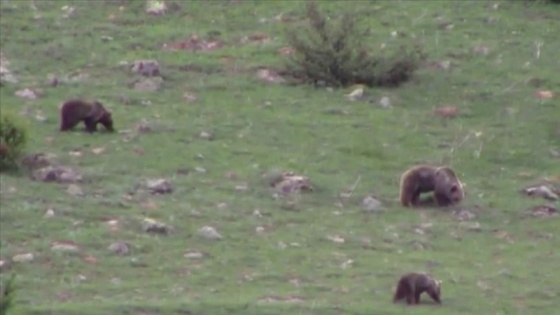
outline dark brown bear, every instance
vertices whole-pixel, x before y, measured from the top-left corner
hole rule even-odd
[[[401,176],[400,187],[400,200],[402,205],[406,207],[415,207],[425,205],[432,203],[438,206],[448,206],[459,203],[465,196],[463,186],[453,170],[448,167],[438,167],[426,165],[417,165],[408,170]],[[420,200],[420,194],[428,192],[433,192],[433,196],[427,200]]]
[[[413,272],[402,275],[398,283],[394,294],[393,301],[395,303],[402,299],[406,298],[407,304],[419,304],[420,300],[420,295],[425,292],[437,303],[441,305],[441,282],[424,273],[417,273]]]
[[[60,131],[66,131],[71,129],[81,122],[85,124],[86,131],[91,132],[97,131],[97,124],[99,123],[103,125],[108,131],[113,132],[113,122],[111,114],[108,110],[107,111],[99,101],[88,101],[77,99],[72,99],[63,103],[60,108]]]

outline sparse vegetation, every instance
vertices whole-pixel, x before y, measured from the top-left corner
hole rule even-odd
[[[320,83],[337,87],[355,84],[362,84],[370,86],[397,86],[409,80],[413,74],[419,67],[420,63],[425,57],[420,46],[415,45],[412,49],[402,45],[398,50],[391,53],[384,52],[386,56],[381,56],[381,50],[372,53],[372,42],[366,45],[364,36],[357,30],[355,14],[344,13],[337,23],[333,23],[324,15],[320,11],[315,1],[308,1],[306,15],[308,24],[308,28],[292,27],[287,32],[287,41],[295,49],[295,54],[288,60],[287,73],[308,83]]]
[[[12,274],[10,278],[8,278],[5,282],[0,285],[0,315],[7,315],[11,314],[10,310],[12,310],[15,304],[15,274]]]
[[[0,49],[13,76],[0,87],[0,112],[14,112],[29,128],[26,156],[38,164],[29,177],[0,174],[0,260],[9,262],[9,268],[0,270],[2,280],[17,272],[16,306],[10,315],[108,315],[286,315],[424,315],[521,314],[552,315],[558,313],[559,210],[560,169],[558,64],[560,17],[558,6],[514,1],[317,1],[326,16],[352,15],[364,45],[378,50],[383,42],[396,51],[400,40],[419,42],[427,57],[410,82],[397,88],[365,87],[363,97],[349,100],[350,90],[287,84],[278,72],[291,49],[283,31],[301,21],[302,3],[295,1],[163,1],[169,8],[158,15],[146,13],[146,1],[4,0],[0,2]],[[450,164],[466,186],[466,198],[455,208],[406,209],[399,205],[399,176],[416,163]],[[59,104],[73,96],[100,100],[111,112],[119,132],[59,132]],[[422,270],[442,281],[442,306],[393,304],[391,300],[399,275]],[[159,71],[133,71],[137,60],[155,60]],[[535,186],[552,200],[522,192],[523,188]],[[158,88],[138,90],[133,82],[146,79]],[[15,92],[29,89],[37,98],[23,98]],[[308,180],[313,191],[297,193]],[[209,33],[219,33],[219,41],[208,40]],[[294,172],[287,182],[283,173]]]
[[[27,140],[27,131],[26,127],[20,118],[8,111],[2,110],[0,113],[0,171],[15,170],[18,166],[18,161],[25,148]]]

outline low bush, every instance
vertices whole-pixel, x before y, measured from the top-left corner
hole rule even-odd
[[[354,16],[350,14],[344,14],[334,25],[328,25],[326,17],[320,13],[315,1],[309,1],[307,7],[306,16],[309,22],[308,28],[295,28],[287,30],[286,35],[288,42],[294,50],[294,54],[288,60],[285,73],[306,83],[318,84],[320,82],[330,86],[341,87],[357,84],[363,84],[369,86],[397,86],[409,80],[422,61],[425,57],[420,47],[407,48],[403,47],[389,56],[375,56],[370,53],[370,49],[363,44],[364,40],[356,29],[356,21]]]
[[[9,310],[13,309],[14,303],[14,299],[15,285],[14,287],[15,273],[0,287],[0,315],[7,315]]]
[[[25,147],[27,140],[27,130],[25,125],[18,117],[11,113],[4,110],[0,111],[0,171],[13,170],[18,167],[18,161]]]

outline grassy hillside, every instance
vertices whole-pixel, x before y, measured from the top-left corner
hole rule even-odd
[[[16,263],[1,278],[18,273],[18,311],[22,314],[421,314],[559,314],[559,217],[537,218],[523,215],[531,207],[551,202],[525,197],[518,190],[549,177],[557,186],[560,173],[560,75],[560,6],[537,1],[424,1],[320,2],[320,9],[333,18],[347,11],[357,15],[364,42],[376,49],[397,39],[421,42],[429,60],[410,82],[395,89],[367,88],[368,99],[351,103],[343,96],[351,90],[267,83],[257,78],[257,67],[282,67],[284,57],[277,50],[286,46],[283,30],[293,24],[280,17],[302,18],[306,3],[293,1],[179,1],[163,16],[147,15],[144,1],[44,1],[4,0],[0,2],[0,49],[19,82],[0,87],[1,110],[11,110],[26,117],[30,127],[29,153],[50,153],[56,162],[82,172],[81,195],[69,194],[68,185],[33,181],[24,175],[3,174],[0,178],[1,257],[10,260],[17,254],[33,253],[33,261]],[[415,163],[451,164],[466,184],[467,199],[454,209],[405,209],[397,201],[400,174]],[[58,132],[58,105],[72,96],[98,99],[112,111],[118,133],[111,133]],[[430,303],[412,308],[391,303],[392,290],[402,272],[429,271],[443,281],[441,308]],[[290,170],[309,177],[315,192],[275,199],[261,176],[275,170]],[[123,64],[142,59],[158,60],[164,80],[158,92],[138,92],[132,86],[140,77]],[[217,50],[193,52],[161,48],[194,35],[217,38],[225,44]],[[168,178],[175,190],[169,194],[131,193],[139,182],[156,178]],[[142,218],[151,217],[174,228],[169,235],[151,235],[142,230]],[[383,210],[373,213],[362,210],[361,199],[370,194],[383,202]],[[461,113],[450,120],[434,115],[434,108],[455,105]],[[202,226],[213,226],[224,238],[209,241],[196,234]],[[130,242],[129,255],[115,255],[107,247],[117,241]],[[52,251],[52,241],[78,243],[78,251]],[[15,94],[25,87],[39,92],[37,100],[24,100]],[[475,217],[461,222],[452,212],[468,209]],[[554,92],[553,99],[540,99],[534,94],[541,89]],[[262,43],[247,38],[258,32],[267,36]],[[382,96],[390,99],[389,109],[378,105]],[[138,132],[138,124],[148,125],[152,132]],[[48,84],[53,76],[59,79],[56,88]],[[213,138],[200,137],[201,132],[213,133]],[[185,101],[185,92],[197,99]]]

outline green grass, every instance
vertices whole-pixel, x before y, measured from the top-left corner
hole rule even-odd
[[[364,39],[374,47],[390,42],[393,30],[422,43],[431,61],[452,61],[450,71],[423,67],[413,81],[397,89],[367,89],[374,102],[348,102],[343,95],[349,91],[265,84],[254,77],[253,67],[283,65],[277,49],[286,45],[282,32],[288,24],[273,20],[280,13],[304,14],[304,3],[292,1],[177,1],[182,9],[159,17],[145,15],[143,1],[118,1],[35,1],[36,12],[27,0],[0,2],[0,48],[20,82],[0,87],[1,107],[19,112],[26,108],[31,128],[28,151],[54,153],[61,164],[75,167],[85,175],[84,197],[70,196],[63,185],[34,182],[23,176],[1,174],[1,257],[33,252],[34,262],[13,264],[11,272],[17,273],[17,314],[368,314],[558,314],[559,284],[558,219],[522,218],[525,209],[546,201],[523,197],[518,190],[545,177],[560,175],[560,161],[549,153],[560,148],[560,107],[557,97],[542,102],[533,95],[539,88],[559,94],[560,6],[541,2],[505,1],[434,1],[320,2],[320,8],[334,17],[346,10],[358,14]],[[470,231],[444,209],[409,210],[397,203],[399,175],[416,162],[451,164],[467,185],[467,198],[459,207],[474,212],[482,230]],[[144,118],[158,128],[133,139],[127,133],[58,133],[58,105],[65,99],[77,96],[100,99],[113,113],[117,130],[132,130]],[[443,281],[443,306],[425,305],[413,308],[391,304],[392,290],[402,272],[427,270]],[[272,169],[290,170],[309,176],[317,191],[296,198],[298,211],[283,210],[284,200],[274,200],[260,175]],[[161,91],[142,94],[127,87],[133,78],[118,62],[157,58],[166,78]],[[161,50],[162,44],[217,30],[227,46],[212,52],[173,52]],[[170,178],[176,190],[170,195],[154,196],[139,193],[130,200],[122,197],[144,178]],[[142,233],[141,217],[150,216],[176,228],[169,236],[153,236]],[[370,192],[385,203],[383,213],[373,214],[361,211],[360,200]],[[232,56],[239,71],[187,72],[179,68],[188,64],[212,70],[223,69],[222,57]],[[81,252],[72,254],[50,251],[51,241],[71,240],[81,245]],[[448,121],[433,116],[433,108],[446,105],[459,106],[462,115]],[[69,77],[87,73],[87,80],[48,88],[48,74]],[[261,31],[275,39],[269,45],[239,44],[239,38]],[[194,234],[204,225],[214,226],[225,237],[220,241],[202,240]],[[130,256],[115,256],[106,249],[114,241],[129,241],[133,248]],[[29,87],[42,89],[41,98],[28,102],[13,95],[16,90]],[[265,296],[300,296],[302,303],[275,303],[259,302]],[[108,217],[119,219],[122,228],[112,233],[102,220]],[[338,194],[350,188],[360,178],[353,195],[340,206]],[[191,249],[209,254],[199,261],[183,257]],[[384,110],[376,104],[382,96],[390,97],[393,107]],[[203,130],[214,131],[216,140],[208,141],[196,136]],[[199,97],[192,105],[181,98],[186,90]],[[74,16],[64,19],[63,5],[75,6]],[[489,47],[487,56],[472,53],[477,44]],[[533,77],[545,80],[538,88],[526,82]],[[326,237],[340,235],[347,241],[338,245]],[[332,108],[346,109],[347,115],[326,114]],[[450,31],[437,28],[444,21],[454,24]],[[42,218],[48,208],[55,209],[55,218]],[[34,119],[39,110],[48,118],[44,123]],[[118,100],[123,94],[134,102],[127,106]],[[248,191],[236,191],[235,185],[248,183]],[[177,175],[176,169],[191,169],[189,175]],[[98,156],[90,151],[99,146],[106,150]],[[83,261],[86,256],[96,257],[96,265]],[[82,157],[70,156],[70,150],[82,150]],[[259,225],[268,228],[262,235],[254,231]],[[236,181],[225,177],[229,171],[238,175]],[[535,42],[543,42],[537,59]],[[145,150],[143,157],[133,153],[138,147]],[[154,202],[155,207],[142,207],[146,201]],[[349,260],[354,261],[348,268],[340,267]]]

